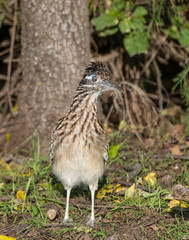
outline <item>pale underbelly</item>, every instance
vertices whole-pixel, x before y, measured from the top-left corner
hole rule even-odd
[[[73,187],[81,183],[88,184],[88,185],[92,184],[97,183],[100,177],[102,177],[104,171],[103,148],[100,146],[93,144],[90,148],[81,144],[77,145],[73,144],[68,145],[61,143],[56,152],[55,161],[53,165],[53,171],[60,181],[66,186]]]

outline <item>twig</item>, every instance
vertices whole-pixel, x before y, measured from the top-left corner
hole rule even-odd
[[[46,228],[51,227],[64,227],[66,224],[66,227],[73,227],[73,223],[67,223],[65,224],[61,223],[63,224],[55,223],[51,223],[49,224],[43,223],[40,224],[44,227],[48,227]]]
[[[118,207],[122,209],[139,209],[138,207],[134,206],[124,206],[126,205],[122,206],[118,205],[114,206],[110,205],[99,205],[101,204],[97,205],[99,204],[95,205],[96,208],[106,208],[111,209],[118,208]],[[62,199],[57,200],[55,199],[50,199],[42,197],[37,197],[40,199],[50,202],[54,202],[61,205],[65,205],[65,201],[66,203],[65,199],[60,200]],[[71,199],[70,202],[72,206],[75,206],[79,208],[90,208],[91,206],[91,204],[82,204],[74,203],[74,199]]]
[[[33,135],[30,136],[19,145],[10,151],[11,152],[9,152],[5,154],[8,155],[14,153],[15,151],[19,151],[17,150],[19,149],[25,145],[27,143],[35,136]],[[3,156],[5,153],[6,152],[2,152],[2,154],[0,156]]]
[[[157,82],[158,89],[159,101],[159,107],[161,113],[163,109],[163,101],[162,88],[161,73],[156,60],[154,58],[153,63],[155,69]]]
[[[149,66],[150,66],[153,61],[157,55],[159,51],[160,48],[166,40],[168,36],[169,35],[167,35],[163,37],[162,41],[159,42],[157,49],[154,49],[152,50],[150,55],[151,55],[150,59],[147,61],[140,74],[140,78],[139,76],[140,79],[141,77]]]
[[[4,197],[0,197],[0,200],[3,201],[8,201],[12,199],[12,197],[11,196],[8,196]]]
[[[159,49],[159,48],[156,50],[152,50],[151,57],[150,58],[145,65],[142,70],[140,74],[140,77],[138,78],[142,78],[141,77],[144,73],[146,70],[150,65],[155,58],[158,53]]]
[[[183,155],[178,155],[164,154],[166,155],[162,154],[158,155],[160,154],[156,155],[153,156],[156,158],[155,161],[161,161],[163,157],[164,158],[172,158],[176,159],[189,160],[189,156]]]
[[[10,48],[6,49],[0,52],[0,57],[10,52]],[[20,47],[20,44],[18,44],[14,46],[14,49]]]
[[[110,116],[113,110],[113,103],[112,106],[111,106],[105,120],[106,124],[107,123]]]
[[[119,52],[118,52],[114,50],[112,51],[108,54],[104,55],[98,55],[100,56],[93,58],[96,60],[94,61],[108,62],[114,59],[119,56]]]
[[[15,40],[16,31],[17,19],[17,14],[18,4],[17,0],[15,0],[14,3],[14,10],[13,27],[11,36],[11,40],[10,51],[9,58],[7,72],[7,93],[8,101],[11,113],[12,113],[12,116],[16,115],[15,114],[13,110],[12,102],[11,98],[10,87],[11,76],[12,66],[13,55]]]
[[[104,205],[95,205],[95,208],[104,208],[113,209],[117,208],[124,209],[139,209],[138,207],[132,206],[122,206],[116,205],[118,206]],[[88,207],[86,208],[91,208],[91,204],[80,204],[82,205],[78,204],[74,204],[76,205],[72,204],[72,206],[75,206],[79,208],[84,208]]]
[[[127,114],[130,122],[132,126],[133,125],[134,126],[135,125],[131,116],[129,105],[128,100],[126,88],[124,82],[126,82],[122,71],[122,67],[120,61],[118,61],[118,65],[120,72],[121,77],[123,85],[124,95],[125,102]],[[135,135],[136,135],[139,141],[142,145],[143,146],[144,146],[144,142],[141,135],[140,134],[137,130],[138,129],[134,128]]]

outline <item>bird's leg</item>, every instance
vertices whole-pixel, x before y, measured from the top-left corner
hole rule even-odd
[[[87,221],[87,225],[92,226],[90,227],[94,227],[94,224],[96,220],[95,221],[94,210],[94,202],[95,194],[95,190],[97,190],[98,183],[91,185],[89,185],[89,186],[91,193],[91,216],[88,222]]]
[[[67,185],[65,188],[67,192],[66,205],[66,209],[64,218],[63,223],[72,222],[72,219],[69,218],[69,201],[70,197],[71,187],[67,187]]]

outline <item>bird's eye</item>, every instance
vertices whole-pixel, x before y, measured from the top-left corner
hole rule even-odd
[[[92,77],[92,82],[96,82],[97,81],[97,77],[95,76]]]
[[[94,83],[97,82],[98,78],[99,77],[93,74],[91,75],[86,77],[86,79],[90,80],[89,81]]]

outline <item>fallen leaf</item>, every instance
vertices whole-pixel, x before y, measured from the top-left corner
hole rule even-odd
[[[116,213],[115,212],[114,217],[117,219],[121,219],[122,218],[120,214]]]
[[[5,139],[8,143],[10,140],[10,133],[6,133]]]
[[[89,233],[91,230],[91,228],[86,226],[75,226],[74,229],[75,230],[78,232],[82,232]]]
[[[148,149],[154,146],[155,139],[153,138],[148,138],[144,140],[144,145],[145,149]]]
[[[144,178],[145,181],[152,186],[155,186],[157,182],[156,175],[156,173],[152,172],[150,173],[145,177]]]
[[[182,155],[182,151],[181,153],[180,149],[178,145],[176,145],[172,147],[171,150],[172,155],[176,155],[181,156]]]
[[[114,188],[112,192],[115,193],[119,194],[119,193],[124,191],[125,193],[126,187],[121,185],[122,184],[117,184]]]
[[[125,190],[125,197],[126,199],[131,198],[133,197],[136,192],[136,185],[135,182],[132,186]]]
[[[109,223],[113,221],[108,219],[107,219],[103,219],[104,224],[105,223]]]
[[[97,199],[101,200],[105,197],[106,193],[111,193],[113,188],[115,187],[112,185],[108,185],[106,186],[105,186],[99,190],[98,191],[96,197]]]
[[[182,203],[181,202],[180,207],[187,208],[188,207],[186,203]]]
[[[17,240],[17,238],[7,237],[9,236],[0,235],[0,240]]]
[[[1,159],[0,162],[0,168],[1,168],[7,171],[11,171],[11,167],[7,162],[6,163],[4,159]]]
[[[179,135],[183,135],[185,131],[184,125],[182,124],[178,124],[174,125],[174,127],[175,133],[176,131]]]
[[[180,201],[174,199],[172,200],[168,203],[168,207],[169,207],[167,210],[167,212],[170,212],[171,210],[171,208],[178,206],[179,206],[180,202]]]
[[[109,157],[110,159],[114,159],[118,154],[119,148],[120,150],[120,145],[113,145],[115,146],[110,146],[109,151]]]
[[[158,231],[160,229],[154,224],[153,224],[149,227],[151,228],[155,231]]]
[[[149,192],[147,192],[139,188],[138,189],[138,193],[141,194],[139,195],[143,197],[149,195]]]
[[[16,194],[16,198],[22,200],[26,199],[25,198],[25,191],[21,190],[18,190]]]
[[[25,171],[23,175],[29,177],[33,175],[34,170],[31,168],[28,169],[27,167],[26,172]]]
[[[179,200],[174,199],[172,200],[168,203],[168,207],[169,207],[167,210],[167,212],[171,212],[171,209],[177,207],[188,208],[188,207],[187,203],[179,201]]]

